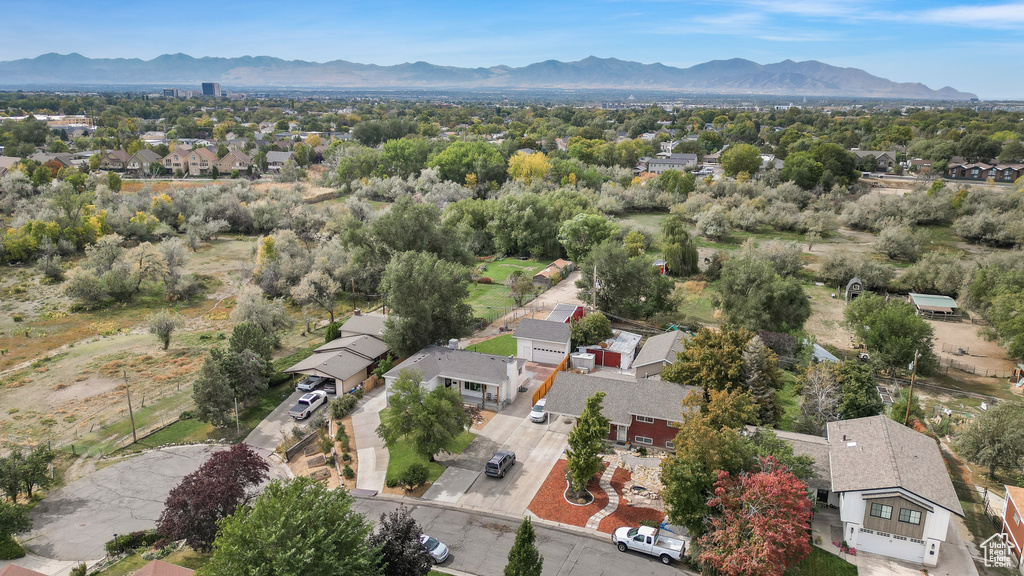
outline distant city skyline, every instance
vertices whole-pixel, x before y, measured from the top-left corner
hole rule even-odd
[[[5,34],[0,36],[0,60],[32,58],[48,52],[77,53],[94,58],[153,58],[162,54],[182,52],[198,57],[271,56],[289,60],[325,61],[338,60],[384,65],[418,61],[462,67],[517,66],[550,59],[572,61],[592,55],[684,67],[716,59],[744,58],[764,64],[786,60],[817,60],[837,66],[854,67],[897,82],[922,82],[935,90],[947,86],[977,94],[984,99],[1024,99],[1024,78],[1002,66],[1014,66],[1024,53],[1024,2],[972,3],[945,0],[896,2],[868,0],[695,0],[621,0],[544,2],[525,0],[514,5],[463,1],[436,3],[383,0],[374,3],[309,0],[294,6],[255,0],[241,7],[232,3],[209,3],[198,13],[151,3],[139,4],[100,0],[35,2],[8,0],[5,4]]]

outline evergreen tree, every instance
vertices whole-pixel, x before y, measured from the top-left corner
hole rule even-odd
[[[517,532],[515,542],[508,555],[508,563],[504,570],[504,576],[540,576],[542,571],[543,558],[535,546],[536,534],[529,517],[525,517]]]
[[[600,469],[601,463],[600,453],[604,447],[603,439],[608,435],[610,422],[601,412],[601,403],[605,394],[601,392],[597,392],[591,397],[587,399],[583,412],[578,420],[577,424],[569,434],[567,454],[567,465],[572,487],[581,497],[588,482]]]
[[[781,418],[781,409],[777,397],[777,391],[781,386],[781,380],[778,368],[778,360],[776,354],[766,347],[759,336],[753,336],[747,344],[743,353],[743,364],[746,385],[757,406],[760,424],[767,427],[771,427]]]

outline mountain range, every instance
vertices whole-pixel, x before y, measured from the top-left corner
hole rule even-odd
[[[549,60],[520,67],[461,68],[420,62],[383,66],[337,60],[321,63],[296,60],[290,61],[267,56],[227,58],[206,57],[195,58],[185,54],[165,54],[151,60],[88,58],[76,53],[64,55],[51,53],[34,58],[0,62],[0,86],[12,87],[153,85],[170,87],[215,82],[232,89],[257,88],[339,88],[474,89],[588,89],[667,90],[692,93],[893,98],[941,100],[969,100],[977,96],[948,87],[936,90],[919,83],[897,83],[856,68],[838,67],[815,61],[794,62],[790,60],[764,65],[743,59],[716,60],[686,68],[594,57],[572,62]]]

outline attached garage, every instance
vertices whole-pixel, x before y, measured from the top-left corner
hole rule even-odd
[[[858,532],[856,548],[861,551],[866,551],[917,563],[922,563],[925,555],[925,543],[916,541],[903,536],[863,529]]]

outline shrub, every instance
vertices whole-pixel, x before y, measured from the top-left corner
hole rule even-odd
[[[179,420],[187,420],[192,419],[195,417],[194,413],[190,410],[185,410],[181,412],[179,416]]]
[[[355,476],[354,470],[349,465],[345,465],[343,469],[343,474],[344,478],[352,480]]]
[[[424,484],[428,480],[429,471],[425,464],[419,463],[413,463],[408,466],[401,474],[399,481],[404,486],[406,490],[412,490]]]
[[[491,278],[487,277],[478,277],[475,281],[479,284],[493,284],[493,280]]]
[[[882,229],[873,245],[873,249],[877,252],[895,260],[915,261],[919,256],[921,249],[921,238],[907,226],[895,225],[897,226],[888,226]]]
[[[386,477],[385,483],[386,487],[390,488],[394,488],[398,486],[399,482],[397,478],[393,477]]]
[[[16,314],[12,316],[12,320],[16,323],[18,323],[23,322],[23,318],[20,314]]]
[[[336,462],[336,457],[332,454],[327,457],[325,461],[328,466],[334,466]]]
[[[341,322],[334,322],[327,325],[325,333],[325,342],[329,342],[340,337],[340,328],[342,324]]]
[[[346,463],[350,462],[352,458],[351,459],[351,455],[347,452],[344,452],[342,456],[342,461]]]
[[[343,394],[330,402],[330,410],[332,418],[337,420],[342,418],[351,412],[354,408],[359,399],[354,394]]]
[[[25,549],[17,542],[9,536],[0,538],[0,560],[9,560],[24,557],[26,553]]]
[[[138,531],[125,535],[119,535],[116,539],[112,539],[106,542],[104,546],[108,554],[117,554],[144,546],[148,547],[165,537],[157,533],[155,529]]]

